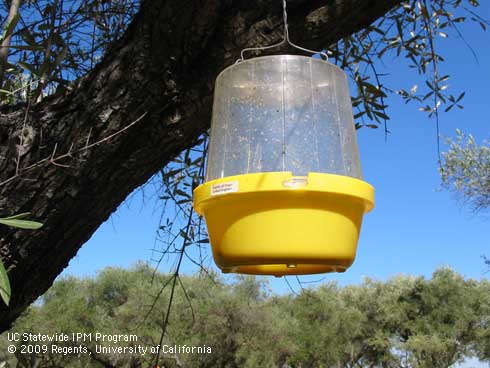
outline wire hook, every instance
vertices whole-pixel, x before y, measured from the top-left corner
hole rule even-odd
[[[240,55],[240,59],[237,60],[235,64],[236,64],[245,60],[245,52],[265,50],[278,47],[284,45],[282,44],[287,44],[297,49],[313,54],[318,54],[324,57],[327,62],[329,58],[327,53],[323,51],[316,51],[305,48],[295,44],[290,40],[289,35],[288,22],[287,7],[286,0],[282,0],[283,6],[283,15],[284,31],[283,40],[280,42],[272,45],[260,47],[246,48],[242,50]]]

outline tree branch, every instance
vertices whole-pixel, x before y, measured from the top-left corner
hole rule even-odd
[[[12,0],[10,4],[9,13],[5,21],[4,27],[5,27],[7,31],[4,38],[1,43],[0,48],[0,88],[3,84],[3,80],[6,66],[7,66],[9,49],[11,44],[12,35],[19,16],[19,10],[22,0]]]

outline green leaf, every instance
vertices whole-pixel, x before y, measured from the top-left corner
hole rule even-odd
[[[465,92],[464,92],[460,94],[456,101],[456,102],[460,102],[464,97],[465,96]]]
[[[0,297],[8,307],[11,295],[11,289],[10,284],[7,273],[3,264],[1,260],[0,261]]]
[[[187,198],[191,198],[189,194],[179,189],[175,189],[174,192],[174,194],[182,196]]]
[[[37,46],[38,45],[36,41],[35,36],[31,34],[31,32],[26,28],[23,29],[19,31],[19,32],[23,40],[29,45],[33,46]]]
[[[184,240],[188,241],[192,240],[186,233],[184,230],[180,230],[179,232],[180,238],[181,236]]]
[[[183,171],[183,168],[181,168],[177,169],[171,170],[165,173],[164,174],[164,175],[166,178],[170,178]]]
[[[38,222],[25,220],[14,219],[4,218],[0,218],[0,224],[2,224],[14,227],[25,229],[31,229],[33,230],[41,228],[43,224]]]
[[[373,111],[374,114],[381,118],[385,120],[390,120],[389,116],[387,116],[384,112],[378,111]]]
[[[14,93],[10,91],[2,89],[0,89],[0,93],[3,94],[10,95],[14,95]]]
[[[22,219],[28,217],[30,214],[30,212],[24,212],[26,213],[22,213],[15,215],[3,218],[0,218],[0,219],[11,220],[18,219]]]
[[[4,33],[2,37],[2,39],[6,38],[12,34],[18,22],[20,17],[19,14],[16,14],[5,28]]]
[[[24,69],[28,71],[35,76],[39,77],[41,76],[41,72],[37,69],[36,69],[34,65],[30,64],[20,61],[18,61],[18,65],[22,67]]]

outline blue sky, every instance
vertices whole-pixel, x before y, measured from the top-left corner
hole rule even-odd
[[[383,280],[398,274],[423,275],[429,277],[437,267],[448,266],[468,277],[480,279],[486,270],[480,255],[490,253],[489,235],[490,215],[474,215],[460,205],[452,194],[439,190],[440,180],[437,168],[436,122],[430,119],[413,104],[405,105],[397,96],[388,98],[390,120],[389,127],[390,133],[386,141],[382,130],[360,129],[358,135],[364,178],[376,188],[376,207],[364,220],[356,261],[346,273],[326,275],[325,280],[337,280],[342,284],[361,282],[364,276]],[[127,267],[139,260],[149,261],[161,210],[150,187],[133,194],[99,229],[77,254],[63,274],[93,275],[103,267],[112,265]],[[456,128],[474,135],[479,142],[490,137],[488,90],[490,83],[490,52],[484,45],[490,44],[490,33],[482,32],[477,24],[464,26],[465,37],[478,53],[478,63],[461,40],[440,38],[437,46],[448,61],[442,66],[441,74],[451,74],[450,92],[456,95],[465,90],[464,110],[455,109],[441,115],[441,136],[454,136]],[[391,74],[383,78],[391,87],[410,89],[414,85],[415,75],[402,62],[388,60],[381,71]],[[288,291],[285,281],[271,278],[273,289],[278,292]],[[482,14],[490,13],[490,5],[484,3]],[[193,271],[186,266],[184,271]],[[290,284],[297,282],[293,277]]]

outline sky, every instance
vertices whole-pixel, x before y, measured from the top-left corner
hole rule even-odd
[[[435,121],[428,119],[426,114],[419,111],[416,104],[405,104],[396,96],[388,97],[389,129],[390,133],[386,140],[383,130],[362,129],[357,132],[364,179],[376,188],[376,205],[374,210],[364,217],[356,260],[352,267],[342,274],[302,277],[304,281],[319,280],[336,281],[343,285],[360,283],[366,277],[382,280],[401,274],[429,277],[439,267],[449,267],[469,278],[479,279],[489,276],[481,256],[485,254],[490,255],[490,213],[475,215],[456,200],[454,195],[440,189],[440,177],[438,172],[437,139]],[[137,191],[105,222],[82,248],[62,275],[93,276],[105,266],[129,267],[138,260],[149,261],[155,241],[155,234],[161,214],[159,204],[152,194],[152,189],[147,187],[144,191]],[[477,24],[462,27],[466,38],[477,52],[478,62],[462,41],[457,39],[440,39],[436,45],[446,60],[439,73],[451,75],[450,92],[456,95],[465,90],[464,110],[454,109],[448,113],[442,113],[440,119],[441,143],[448,137],[454,137],[456,128],[474,135],[478,143],[490,138],[489,120],[490,52],[490,32],[482,32]],[[398,60],[387,60],[383,70],[390,74],[384,77],[389,85],[409,89],[414,85],[414,73]],[[290,292],[289,286],[284,280],[270,277],[272,290],[277,293]],[[490,367],[471,360],[463,367]],[[490,4],[483,2],[481,14],[490,14]],[[288,278],[293,289],[299,290],[296,278]],[[188,264],[184,264],[184,272],[196,271]]]

